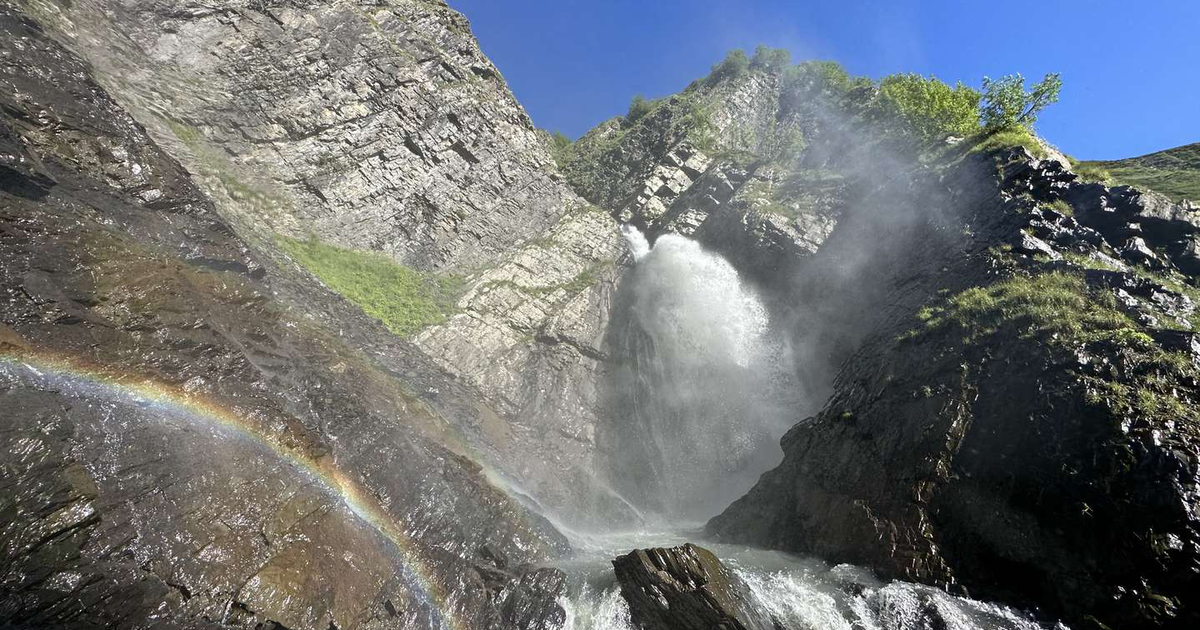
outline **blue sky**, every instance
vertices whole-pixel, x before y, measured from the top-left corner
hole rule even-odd
[[[1019,73],[1035,81],[1048,72],[1061,72],[1064,84],[1060,102],[1047,109],[1037,127],[1040,133],[1063,150],[1081,159],[1116,159],[1200,141],[1200,0],[1011,0],[1007,2],[968,0],[934,0],[923,2],[763,0],[447,0],[469,18],[485,52],[495,62],[537,125],[576,137],[610,116],[623,114],[633,93],[655,97],[679,91],[735,47],[751,52],[758,43],[791,49],[794,61],[832,58],[854,74],[877,77],[896,72],[916,72],[978,87],[981,77]]]

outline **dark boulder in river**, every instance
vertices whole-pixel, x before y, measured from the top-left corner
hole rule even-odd
[[[640,549],[614,559],[613,564],[622,595],[628,603],[632,620],[648,630],[706,630],[713,629],[736,630],[774,630],[781,627],[758,603],[747,584],[713,554],[704,548],[689,543],[678,547]]]

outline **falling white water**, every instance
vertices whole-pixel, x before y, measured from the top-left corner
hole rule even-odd
[[[752,360],[763,352],[769,323],[767,310],[758,297],[745,286],[735,268],[722,257],[704,250],[696,241],[674,234],[661,235],[651,250],[644,235],[634,228],[625,225],[624,232],[639,268],[634,309],[642,328],[657,342],[660,349],[672,354],[662,359],[701,368],[732,359],[740,367],[749,368]]]
[[[772,333],[767,307],[728,261],[690,239],[674,234],[662,234],[651,247],[642,233],[629,225],[622,228],[637,266],[624,286],[624,318],[618,323],[621,366],[615,377],[616,413],[615,484],[621,494],[657,513],[664,522],[706,520],[748,489],[756,477],[780,460],[779,436],[796,421],[794,374],[782,336]]]
[[[647,255],[650,251],[650,245],[644,234],[640,230],[630,225],[626,224],[621,226],[620,231],[625,238],[629,246],[630,251],[633,256],[635,261],[639,261]]]

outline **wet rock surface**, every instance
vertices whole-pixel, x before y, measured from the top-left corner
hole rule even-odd
[[[412,381],[417,394],[464,429],[461,440],[544,508],[566,519],[629,519],[628,508],[602,492],[573,492],[601,475],[594,436],[605,406],[600,393],[609,355],[602,333],[621,270],[622,243],[614,220],[576,195],[556,171],[544,137],[510,93],[501,74],[481,52],[466,19],[441,1],[401,0],[380,3],[222,2],[182,9],[175,2],[107,3],[84,0],[67,4],[37,3],[36,18],[49,32],[93,66],[96,81],[187,169],[197,186],[231,227],[264,255],[279,259],[278,237],[315,238],[327,244],[382,253],[416,270],[459,278],[463,288],[450,319],[412,339],[423,357],[387,366]],[[300,287],[317,281],[297,268]],[[374,338],[371,343],[395,346],[398,340]]]
[[[49,38],[35,21],[1,7],[0,108],[0,393],[5,411],[0,441],[0,532],[0,625],[25,628],[141,627],[149,622],[171,627],[274,627],[303,628],[530,627],[559,615],[554,574],[522,567],[565,552],[565,541],[550,525],[491,484],[470,456],[453,415],[441,416],[411,391],[410,382],[438,384],[461,405],[473,404],[466,391],[409,345],[389,343],[380,326],[317,285],[296,283],[290,271],[250,251],[186,174],[91,77],[89,66]],[[508,568],[481,583],[501,553]],[[385,340],[364,353],[362,340]]]
[[[780,630],[780,625],[763,610],[746,584],[711,552],[690,542],[679,547],[640,549],[612,560],[622,595],[629,605],[631,618],[644,629],[651,630],[694,630],[711,629],[734,630]]]

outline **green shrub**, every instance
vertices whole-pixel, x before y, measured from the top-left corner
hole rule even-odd
[[[566,135],[559,131],[548,132],[551,146],[551,153],[553,158],[560,168],[565,167],[573,156],[573,142]]]
[[[842,66],[836,62],[828,61],[809,61],[785,68],[783,75],[783,84],[784,90],[794,95],[808,95],[823,94],[829,96],[840,97],[851,89],[853,82],[850,76]]]
[[[283,251],[309,270],[328,286],[362,308],[365,313],[378,319],[397,335],[409,336],[427,326],[439,323],[453,310],[455,297],[462,280],[456,278],[425,273],[397,263],[380,254],[344,249],[328,245],[312,237],[305,240],[280,237],[278,241]]]
[[[1057,102],[1062,83],[1059,73],[1052,73],[1047,75],[1028,92],[1024,89],[1025,80],[1020,74],[1010,75],[997,80],[983,77],[983,94],[980,117],[986,131],[992,132],[1017,127],[1031,127],[1042,110],[1050,104]]]
[[[654,106],[654,102],[645,98],[644,96],[637,94],[631,100],[626,116],[626,120],[631,123],[635,122],[653,110]]]
[[[750,61],[745,52],[740,49],[736,49],[729,52],[721,63],[713,66],[707,81],[712,83],[729,78],[735,78],[741,76],[746,73],[749,68]]]
[[[1111,185],[1113,182],[1113,178],[1109,171],[1102,167],[1095,164],[1082,162],[1069,158],[1073,171],[1081,181]]]
[[[759,45],[756,49],[753,57],[750,62],[750,67],[752,68],[774,73],[781,71],[789,66],[791,62],[791,57],[790,52],[785,49],[779,48],[771,48],[764,45]]]
[[[941,139],[949,135],[968,136],[980,130],[979,113],[980,93],[960,83],[953,88],[933,77],[926,78],[916,74],[907,73],[888,76],[880,82],[880,101],[884,116],[897,120],[916,138],[926,141]]]
[[[1072,170],[1076,174],[1080,181],[1092,183],[1098,183],[1106,185],[1115,185],[1114,178],[1107,168],[1095,162],[1080,161],[1071,156],[1067,156],[1069,162]]]

